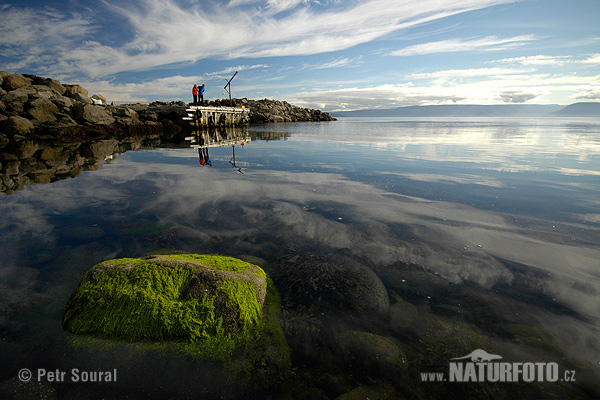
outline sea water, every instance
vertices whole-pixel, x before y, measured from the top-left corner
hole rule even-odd
[[[521,363],[554,362],[560,367],[560,379],[577,374],[578,380],[563,383],[579,393],[594,393],[600,370],[600,120],[593,118],[345,118],[331,122],[272,124],[249,127],[244,140],[207,148],[211,165],[199,162],[205,155],[192,145],[147,148],[118,154],[98,169],[48,184],[31,185],[0,197],[0,309],[0,382],[16,377],[21,370],[118,371],[118,386],[86,386],[85,393],[131,393],[142,396],[170,393],[186,396],[220,393],[223,397],[236,398],[240,394],[195,361],[133,354],[114,345],[101,354],[74,347],[59,326],[63,306],[82,275],[97,262],[116,257],[137,257],[158,252],[193,252],[255,257],[274,269],[294,252],[328,255],[373,269],[387,288],[391,305],[402,302],[413,304],[422,322],[457,327],[455,342],[475,332],[505,352],[503,361]],[[378,315],[370,323],[375,334],[403,342],[410,363],[403,379],[414,385],[423,385],[421,373],[448,372],[423,370],[428,363],[416,358],[434,356],[443,360],[466,355],[445,353],[457,343],[442,343],[425,354],[419,353],[417,342],[433,332],[430,328],[415,328],[409,335],[389,328],[389,315]],[[331,383],[307,382],[332,397],[366,383],[342,368],[330,373],[345,376],[345,384],[330,390]],[[296,366],[308,376],[326,373],[331,364],[320,365],[306,353],[295,360],[315,362]],[[464,386],[447,387],[438,382],[436,387],[419,387],[417,393],[466,393]],[[359,318],[340,316],[340,325],[368,330]],[[440,281],[434,284],[409,279],[421,270]],[[401,392],[408,385],[387,376],[381,379]],[[77,389],[58,385],[59,393]],[[497,383],[500,392],[514,389]],[[402,285],[415,285],[403,292]],[[394,271],[407,272],[395,278]]]

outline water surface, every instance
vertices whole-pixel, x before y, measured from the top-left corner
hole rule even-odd
[[[575,369],[582,380],[567,385],[592,397],[600,374],[600,245],[600,121],[596,119],[532,118],[496,119],[458,118],[344,119],[334,122],[275,124],[251,127],[244,138],[208,148],[210,165],[202,165],[197,144],[209,144],[209,138],[168,148],[158,145],[118,154],[99,168],[47,184],[32,184],[0,197],[0,243],[3,252],[0,261],[2,360],[0,382],[14,377],[21,368],[100,367],[117,363],[114,353],[104,359],[70,348],[68,335],[60,330],[61,309],[84,272],[104,259],[177,251],[259,257],[273,270],[292,252],[330,255],[371,268],[385,284],[392,304],[402,300],[415,304],[421,316],[474,329],[521,362],[556,359],[563,369]],[[168,379],[120,358],[121,383],[147,394],[173,393],[189,383],[177,381],[182,365],[169,365]],[[410,354],[423,331],[408,335],[390,332],[386,316],[377,316],[377,333],[401,339]],[[445,284],[409,289],[402,289],[413,271],[426,271]],[[469,395],[463,387],[420,387],[417,392]],[[423,363],[409,356],[408,378],[416,387]],[[358,379],[336,390],[321,390],[331,397],[363,383]],[[231,398],[237,395],[217,386],[216,390]],[[437,355],[449,359],[441,342]],[[311,366],[297,365],[310,374]],[[165,381],[178,382],[173,389]],[[513,390],[500,385],[500,392]]]

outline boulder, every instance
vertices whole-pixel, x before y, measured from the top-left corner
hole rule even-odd
[[[373,271],[363,265],[350,265],[350,262],[342,262],[333,256],[324,257],[312,254],[301,254],[293,257],[281,265],[276,272],[276,278],[281,288],[291,300],[306,307],[327,308],[337,311],[362,312],[366,313],[387,314],[389,306],[389,300],[386,288]]]
[[[191,254],[177,254],[111,260],[98,264],[85,274],[67,302],[62,318],[62,325],[67,331],[88,336],[88,340],[101,356],[106,356],[106,340],[120,340],[119,346],[132,349],[132,354],[140,354],[139,349],[159,350],[162,354],[187,355],[200,360],[210,368],[208,376],[201,374],[196,379],[203,380],[214,379],[220,364],[228,375],[229,384],[262,389],[280,383],[290,370],[290,351],[281,328],[279,318],[279,295],[263,270],[257,266],[232,257]]]
[[[98,94],[95,94],[90,97],[91,101],[92,99],[93,104],[100,105],[107,105],[107,100],[103,96]]]
[[[335,400],[364,400],[368,399],[387,400],[397,400],[402,399],[392,385],[383,383],[379,383],[371,385],[359,386],[351,391],[337,397]]]
[[[111,155],[118,152],[119,148],[119,142],[114,139],[104,140],[96,141],[84,144],[80,147],[80,151],[83,156],[95,160],[102,160]]]
[[[11,91],[27,85],[31,85],[31,80],[20,74],[15,73],[5,77],[2,82],[2,88],[7,91]]]
[[[403,301],[394,304],[390,306],[389,313],[389,318],[391,327],[394,331],[399,333],[404,331],[410,328],[418,317],[418,311],[416,307],[408,302]]]
[[[69,97],[76,102],[79,102],[87,104],[93,104],[93,101],[85,95],[82,93],[75,93]]]
[[[350,367],[356,370],[363,371],[367,374],[374,373],[374,374],[387,373],[394,375],[406,370],[408,365],[406,356],[395,340],[372,333],[361,331],[346,331],[337,336],[337,344],[344,360]]]
[[[45,98],[38,98],[28,103],[31,108],[27,112],[32,118],[42,122],[54,122],[58,119],[54,115],[59,112],[58,107],[51,101]]]
[[[49,78],[40,77],[35,75],[24,74],[25,77],[30,79],[33,85],[39,85],[49,87],[57,92],[61,95],[65,93],[66,89],[59,81]]]
[[[266,275],[262,269],[249,263],[229,257],[189,254],[156,256],[140,259],[119,259],[107,261],[96,265],[83,277],[66,304],[62,319],[62,325],[65,330],[78,334],[87,334],[138,341],[187,340],[200,340],[207,337],[218,339],[237,332],[243,332],[261,323],[266,293]]]
[[[75,118],[78,122],[83,123],[102,125],[108,125],[114,123],[115,121],[111,114],[106,111],[102,106],[98,106],[89,104],[80,103],[76,103],[73,107],[73,113]]]
[[[136,119],[140,119],[138,113],[134,110],[130,108],[126,107],[115,107],[113,110],[113,115],[123,117],[127,117]]]
[[[76,94],[78,93],[83,95],[86,97],[88,96],[88,92],[86,89],[79,85],[75,84],[76,85],[65,85],[66,89],[64,93],[65,96],[71,97]]]
[[[416,301],[418,300],[425,301],[431,298],[438,298],[446,296],[450,291],[451,287],[450,283],[434,273],[429,271],[418,269],[406,269],[395,264],[385,266],[381,266],[377,267],[377,273],[384,283],[386,287],[398,293],[402,298]]]
[[[25,118],[18,116],[12,116],[2,122],[2,128],[4,132],[10,134],[27,135],[34,130],[34,126],[31,121]]]

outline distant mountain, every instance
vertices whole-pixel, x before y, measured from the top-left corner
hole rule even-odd
[[[521,104],[499,105],[448,105],[414,106],[400,107],[392,109],[378,109],[335,112],[329,113],[334,117],[529,117],[555,115],[576,115],[574,114],[553,114],[581,104],[589,104],[600,105],[600,103],[577,103],[566,107],[558,105],[531,105]],[[598,116],[598,111],[594,107],[590,106],[588,113],[584,115],[594,116]],[[580,117],[584,112],[584,108],[581,108],[581,112]],[[575,110],[580,109],[577,106]]]
[[[566,116],[591,116],[600,117],[600,102],[581,102],[572,104],[560,110],[556,111],[552,113],[553,115]]]

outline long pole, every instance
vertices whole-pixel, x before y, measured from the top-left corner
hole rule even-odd
[[[229,103],[231,108],[232,104],[232,101],[231,88],[230,84],[234,77],[237,75],[238,71],[236,71],[233,76],[232,76],[224,87],[224,89],[226,89],[228,91],[229,97],[230,102]]]

